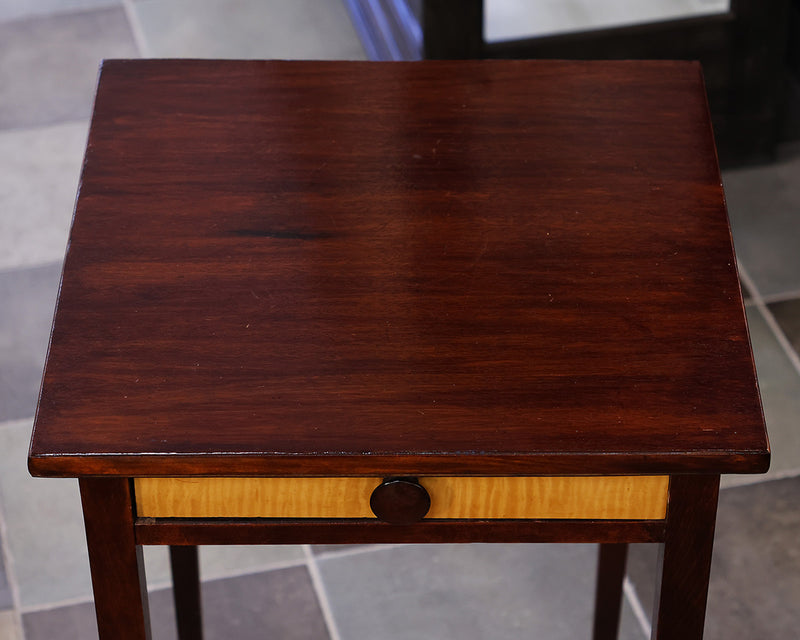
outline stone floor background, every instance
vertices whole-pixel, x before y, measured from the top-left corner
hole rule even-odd
[[[26,474],[25,457],[85,140],[99,60],[112,57],[365,58],[341,0],[0,0],[0,550],[0,640],[92,639],[95,635],[89,576],[76,482],[69,480],[32,479]],[[201,548],[207,638],[263,638],[357,640],[397,640],[409,638],[589,638],[595,548],[589,545],[402,546]],[[708,639],[795,638],[800,627],[800,332],[800,147],[786,146],[772,165],[726,172],[724,178],[773,453],[773,466],[767,477],[725,477],[720,506],[707,627]],[[645,639],[655,574],[653,547],[639,544],[632,550],[622,629],[623,640]],[[175,638],[165,549],[146,549],[155,639]],[[553,20],[595,20],[582,3],[567,0],[535,4]],[[500,2],[494,28],[503,31]]]

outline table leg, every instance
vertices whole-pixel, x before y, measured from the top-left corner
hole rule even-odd
[[[708,587],[711,564],[719,485],[719,475],[688,475],[671,477],[665,539],[661,547],[659,558],[660,587],[657,591],[654,612],[653,640],[701,640],[703,636]]]
[[[624,543],[614,544],[608,543],[600,545],[599,551],[595,600],[594,625],[593,640],[617,640],[620,619],[628,546]]]
[[[170,558],[173,586],[173,592],[179,640],[202,640],[201,595],[199,572],[198,551],[196,546],[170,546]]]
[[[151,640],[146,585],[141,547],[135,544],[130,481],[125,478],[82,478],[79,482],[83,509],[99,636],[100,640]]]

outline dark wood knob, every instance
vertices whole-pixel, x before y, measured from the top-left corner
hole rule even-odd
[[[431,504],[430,496],[425,488],[414,478],[387,478],[372,492],[370,500],[370,507],[377,518],[390,524],[410,524],[420,521],[427,513]]]

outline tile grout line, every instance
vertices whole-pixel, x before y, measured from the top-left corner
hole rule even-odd
[[[227,572],[208,578],[201,578],[203,583],[238,578],[263,573],[306,566],[308,560],[304,557],[296,560],[277,561],[266,563],[245,569]],[[316,558],[327,559],[335,559],[352,557],[358,555],[391,549],[408,545],[404,543],[400,544],[389,544],[361,545],[357,548],[335,551],[327,551],[315,555]],[[93,595],[87,594],[53,602],[36,604],[20,608],[21,615],[36,613],[93,602]],[[161,580],[147,583],[148,593],[172,587],[171,580]]]
[[[50,129],[54,129],[70,125],[83,125],[88,133],[90,121],[90,117],[80,118],[76,117],[49,123],[13,126],[0,128],[0,137],[9,134],[42,133]],[[0,271],[14,270],[18,268],[24,268],[30,265],[24,264],[17,266],[1,267]],[[42,262],[34,262],[30,264],[33,267],[45,265],[57,261],[55,259]],[[77,173],[76,175],[75,184],[77,188]],[[57,259],[63,261],[63,255]]]
[[[752,475],[742,475],[732,474],[725,476],[728,478],[736,478],[727,483],[725,487],[720,487],[720,492],[733,489],[782,480],[800,477],[800,467],[776,472],[774,472],[768,475],[764,474]]]
[[[151,53],[140,21],[133,4],[133,0],[122,0],[122,4],[140,57],[145,58],[151,57]]]
[[[80,595],[72,598],[68,598],[49,603],[43,603],[35,604],[21,608],[20,613],[24,615],[40,613],[68,607],[77,606],[94,602],[94,595]]]
[[[33,416],[30,416],[26,418],[16,418],[8,420],[0,421],[0,430],[7,428],[12,428],[17,425],[24,424],[32,425],[34,420]]]
[[[261,573],[305,566],[307,562],[304,550],[304,557],[296,560],[274,561],[239,570],[223,573],[207,579],[202,579],[203,582],[207,582],[247,576]],[[312,554],[315,558],[334,559],[350,557],[362,554],[375,552],[402,546],[408,546],[404,544],[384,545],[373,544],[375,545],[360,545],[356,548],[347,549],[336,551],[328,551],[317,554]],[[160,581],[152,585],[148,584],[148,590],[154,590],[171,587],[171,581]],[[296,545],[302,547],[306,545]]]
[[[762,301],[766,304],[778,303],[790,301],[800,298],[800,290],[794,290],[761,296]]]
[[[800,301],[800,290],[792,290],[771,294],[761,296],[761,300],[767,305],[795,301]],[[745,296],[743,291],[743,299],[745,307],[750,307],[755,306],[756,302],[749,296]]]
[[[202,577],[202,567],[201,568],[201,582],[205,583],[243,577],[263,573],[301,567],[306,563],[304,558],[289,560],[278,560],[261,564],[257,564],[246,568],[221,573],[212,577]],[[172,580],[168,579],[148,584],[148,591],[154,591],[167,588],[172,588]],[[199,561],[202,563],[202,556]]]
[[[302,545],[305,555],[307,568],[309,572],[319,605],[321,609],[330,640],[342,640],[336,625],[332,610],[317,562],[310,545]]]
[[[774,335],[776,339],[798,375],[800,375],[800,357],[794,349],[772,313],[767,306],[746,269],[744,267],[741,262],[737,261],[737,265],[740,276],[751,293],[753,304],[759,311]]]
[[[376,544],[361,546],[357,548],[344,549],[335,551],[327,551],[315,554],[316,558],[325,560],[346,558],[371,552],[378,551],[389,550],[410,545],[407,543],[397,543],[395,544]]]
[[[626,575],[623,582],[623,589],[625,596],[628,601],[639,624],[640,628],[646,639],[651,638],[652,632],[652,628],[651,623],[642,605],[634,584],[633,584]]]
[[[11,266],[0,266],[0,277],[13,276],[18,272],[29,271],[63,266],[64,254],[62,251],[61,257],[55,259],[22,264]]]
[[[304,551],[304,557],[296,560],[277,561],[266,563],[245,569],[226,572],[211,578],[201,580],[205,582],[248,576],[256,574],[304,566],[308,564]],[[346,549],[335,551],[327,551],[316,554],[312,552],[313,558],[330,559],[344,558],[391,549],[408,545],[404,544],[382,544],[360,545],[356,548]],[[161,581],[148,586],[148,591],[171,587],[171,581]],[[302,548],[306,545],[296,545]]]
[[[3,558],[5,569],[6,578],[12,598],[13,610],[13,618],[14,630],[16,637],[20,640],[24,639],[22,620],[21,601],[19,589],[16,578],[15,565],[11,552],[8,539],[8,534],[3,507],[2,500],[0,500],[0,552]]]
[[[306,565],[305,559],[299,559],[295,561],[287,561],[283,563],[272,563],[241,571],[235,571],[206,579],[201,578],[201,583],[206,583],[221,580],[233,579],[268,572],[301,567]],[[51,602],[31,605],[21,609],[21,614],[39,613],[67,607],[76,606],[93,602],[95,597],[91,594],[73,597]],[[146,583],[148,594],[158,591],[172,588],[172,580],[160,580]]]

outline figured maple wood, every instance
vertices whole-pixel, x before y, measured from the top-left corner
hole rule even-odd
[[[40,475],[215,476],[660,474],[672,472],[753,472],[766,470],[769,455],[700,69],[686,62],[473,61],[398,63],[138,60],[104,62],[101,76],[31,449],[30,469]]]
[[[540,519],[628,519],[655,520],[664,518],[667,504],[668,477],[631,476],[626,477],[428,477],[418,479],[431,496],[431,507],[427,514],[427,519],[492,519],[515,518]],[[137,513],[140,517],[223,518],[374,518],[369,502],[370,494],[381,482],[381,478],[335,477],[331,478],[140,478],[135,480]]]
[[[378,478],[333,477],[329,478],[140,478],[135,480],[137,515],[141,517],[172,517],[195,518],[213,517],[332,518],[361,518],[374,517],[369,506],[370,494],[382,480]]]
[[[471,477],[453,478],[435,477],[425,478],[420,481],[431,494],[432,502],[427,518],[529,518],[580,519],[661,519],[665,517],[669,479],[667,476],[609,476],[605,477]]]

